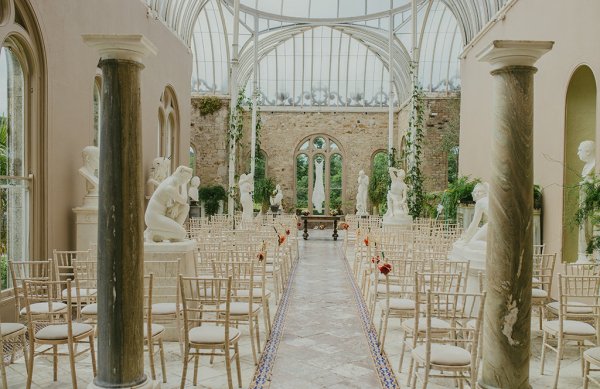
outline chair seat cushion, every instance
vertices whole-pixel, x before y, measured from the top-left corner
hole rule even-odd
[[[570,335],[591,336],[596,334],[595,328],[591,325],[587,323],[579,321],[571,320],[563,320],[563,334]],[[559,330],[559,320],[553,320],[544,322],[543,327],[544,331],[547,331],[554,334],[557,334]]]
[[[438,332],[445,333],[451,328],[450,324],[443,320],[436,318],[431,318],[431,327],[433,332]],[[402,327],[406,330],[410,332],[414,332],[415,326],[415,319],[409,319],[402,322]],[[425,333],[426,331],[427,322],[426,318],[420,318],[418,324],[420,334],[421,333]]]
[[[67,305],[61,302],[51,302],[50,304],[46,302],[39,303],[34,303],[29,306],[31,314],[42,314],[52,312],[58,312],[66,309]],[[20,310],[20,315],[25,315],[27,312],[27,308],[25,307]]]
[[[81,310],[81,313],[85,315],[97,315],[97,309],[98,307],[96,303],[92,303],[94,304],[88,304],[84,306]]]
[[[151,307],[152,315],[175,315],[178,311],[177,307],[177,303],[155,303],[157,304],[152,304],[152,309]],[[183,309],[182,304],[179,304],[179,311],[180,313]]]
[[[152,323],[151,325],[152,337],[154,337],[161,333],[165,330],[165,327],[161,325]],[[143,334],[144,338],[147,338],[147,325],[148,324],[144,323],[143,330]]]
[[[593,347],[584,351],[584,358],[588,360],[593,360],[595,364],[600,365],[600,347]]]
[[[593,308],[586,304],[578,302],[569,302],[566,308],[567,313],[578,314],[593,314]],[[558,312],[560,308],[560,304],[558,301],[547,304],[548,309],[554,312]]]
[[[432,364],[446,366],[468,366],[471,362],[471,354],[466,350],[456,346],[440,344],[432,344],[431,347],[430,361]],[[424,361],[426,358],[426,345],[420,345],[412,351],[413,356]]]
[[[544,298],[548,297],[548,293],[542,289],[534,288],[532,290],[532,298]]]
[[[97,289],[91,288],[81,288],[79,291],[79,297],[88,297],[97,295]],[[77,289],[76,287],[72,287],[71,290],[71,294],[72,298],[76,298],[78,294]],[[63,299],[67,299],[68,295],[68,290],[64,289],[61,294],[61,295]]]
[[[189,331],[189,340],[191,343],[210,344],[217,344],[225,342],[225,328],[220,326],[212,326],[207,325],[203,326],[194,328]],[[240,333],[238,329],[229,327],[229,340],[232,341],[239,337]]]
[[[1,323],[0,326],[0,332],[3,337],[14,333],[26,328],[23,324],[19,323]]]
[[[397,294],[401,292],[401,287],[398,285],[390,285],[389,290],[390,293],[393,294]],[[377,293],[382,294],[388,293],[387,292],[387,291],[385,283],[383,284],[378,284],[377,287]]]
[[[230,314],[233,315],[247,315],[249,312],[249,303],[247,302],[231,302],[230,305]],[[260,310],[261,306],[260,304],[254,303],[252,305],[252,313],[254,313]],[[218,308],[223,310],[225,309],[225,305],[223,304]]]
[[[50,325],[45,327],[39,331],[35,335],[36,339],[47,340],[59,340],[64,339],[65,341],[68,337],[68,324],[60,324],[58,325]],[[72,323],[73,338],[91,331],[93,331],[93,327],[90,325],[82,323]]]
[[[391,310],[406,310],[411,311],[415,309],[416,305],[416,304],[414,300],[399,298],[391,298],[389,301],[389,305]]]
[[[253,298],[262,298],[262,288],[253,288]],[[242,297],[246,297],[249,295],[248,290],[238,290],[236,294],[238,296]],[[271,293],[271,291],[267,289],[265,289],[265,297],[270,297]]]

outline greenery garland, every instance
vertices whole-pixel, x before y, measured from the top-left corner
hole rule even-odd
[[[408,202],[409,214],[415,219],[421,215],[425,198],[423,186],[423,178],[421,168],[421,160],[423,136],[424,118],[424,94],[420,85],[416,84],[413,89],[412,96],[412,105],[413,107],[409,121],[410,132],[406,144],[409,156],[407,178],[408,188]]]

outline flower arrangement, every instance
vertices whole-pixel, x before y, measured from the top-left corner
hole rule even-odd
[[[392,267],[391,264],[387,263],[385,263],[377,266],[380,272],[381,273],[386,276],[392,271]]]
[[[349,228],[349,224],[345,222],[341,222],[338,226],[338,229],[341,230],[348,230]]]
[[[298,230],[302,230],[303,226],[301,222],[297,222],[297,226]]]
[[[280,234],[278,238],[278,245],[280,246],[284,243],[286,239],[286,235],[282,234]]]
[[[375,256],[371,258],[371,262],[375,264],[379,264],[381,260],[379,255]]]
[[[266,244],[264,240],[263,241],[260,250],[257,254],[257,257],[258,261],[262,261],[265,259],[266,255]]]
[[[285,233],[288,237],[289,236],[291,232],[289,228],[286,228]]]
[[[365,243],[365,246],[369,246],[369,238],[367,234],[363,240],[364,245]]]

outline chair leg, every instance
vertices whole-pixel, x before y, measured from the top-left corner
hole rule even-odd
[[[588,389],[589,381],[588,375],[589,375],[590,366],[590,362],[586,360],[584,362],[583,387],[583,389]]]
[[[263,301],[263,316],[266,332],[266,333],[267,338],[271,331],[271,325],[270,312],[268,299],[265,298]]]
[[[563,340],[559,336],[558,341],[558,345],[556,359],[554,377],[554,381],[553,388],[556,389],[558,388],[558,382],[560,369],[560,365],[562,357],[563,351]]]
[[[423,380],[422,389],[426,389],[428,384],[429,374],[430,371],[429,366],[425,366],[424,369]]]
[[[255,330],[257,342],[257,349],[259,356],[261,353],[260,332],[259,323],[259,316],[258,314],[254,317],[255,321]]]
[[[225,354],[225,359],[227,376],[228,386],[229,389],[233,389],[232,377],[231,366],[230,350],[228,345],[227,343],[224,350]]]
[[[254,364],[256,365],[258,364],[255,341],[256,341],[254,334],[254,327],[253,320],[252,316],[249,316],[248,320],[249,326],[249,332],[251,344],[252,353]]]
[[[189,352],[189,346],[185,344],[184,353],[183,368],[182,372],[182,376],[181,380],[180,389],[185,389],[186,373],[187,375]]]
[[[389,319],[389,312],[385,314],[385,320],[383,324],[382,332],[381,337],[381,350],[383,351],[386,338],[387,331]]]
[[[33,337],[30,337],[29,350],[29,358],[27,362],[28,367],[27,372],[28,370],[26,389],[30,389],[32,384],[33,368],[34,363],[35,349],[34,342],[35,344]]]
[[[71,377],[72,381],[73,389],[77,389],[76,367],[75,366],[75,349],[74,345],[72,341],[68,342],[69,355],[69,359],[71,371]]]
[[[154,360],[154,342],[150,334],[149,337],[146,339],[149,357],[150,368],[152,380],[156,380],[156,374]]]
[[[540,371],[540,375],[544,375],[545,359],[545,353],[547,338],[547,334],[544,330],[542,344],[541,356]]]
[[[399,364],[398,371],[400,374],[402,371],[403,362],[405,350],[405,342],[406,336],[405,338],[405,333],[403,330],[402,336],[400,341],[402,346],[401,348]]]
[[[53,379],[56,383],[58,374],[57,368],[58,364],[58,348],[55,344],[55,346],[53,346]]]
[[[166,367],[164,353],[164,346],[162,338],[158,339],[159,344],[159,348],[161,363],[161,367],[163,379],[163,383],[166,383],[167,381]]]
[[[194,370],[193,383],[195,387],[197,385],[197,381],[199,362],[199,355],[195,355],[194,360]]]
[[[28,375],[29,373],[29,372],[28,367],[29,369],[28,360],[29,362],[28,353],[28,348],[26,340],[26,335],[24,334],[21,335],[21,340],[23,351],[25,364]]]
[[[242,388],[242,384],[241,367],[240,360],[239,347],[237,341],[234,346],[234,349],[236,361],[236,368],[237,372],[238,384],[239,388]]]
[[[94,336],[92,333],[89,338],[91,359],[92,361],[93,376],[96,377],[97,373],[96,359],[94,341]]]
[[[2,384],[3,384],[2,388],[4,389],[8,389],[4,360],[3,345],[2,341],[1,343],[0,341],[0,373],[2,376]]]

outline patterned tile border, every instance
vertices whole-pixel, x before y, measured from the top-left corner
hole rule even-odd
[[[362,324],[377,373],[383,388],[388,389],[392,388],[399,389],[400,387],[385,352],[382,352],[378,344],[378,336],[374,325],[370,317],[369,311],[359,288],[356,283],[351,269],[347,259],[341,248],[337,247],[344,262],[347,277],[353,289],[355,300]]]
[[[292,293],[292,285],[300,258],[297,258],[293,265],[286,285],[282,294],[280,302],[273,321],[271,332],[264,349],[253,378],[248,389],[265,389],[270,387],[272,371],[276,357],[279,344],[283,335],[285,324],[286,315],[289,307],[290,297]]]

